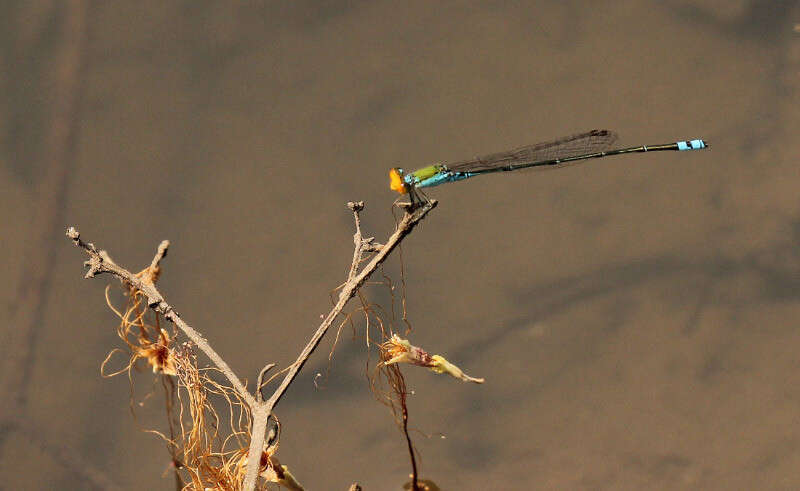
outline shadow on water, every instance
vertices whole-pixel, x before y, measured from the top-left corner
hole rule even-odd
[[[800,241],[800,219],[794,219],[790,228],[791,232],[781,243],[755,250],[739,258],[713,257],[704,260],[671,255],[650,258],[639,261],[607,266],[586,275],[578,275],[543,284],[537,284],[513,293],[511,297],[524,313],[505,321],[499,320],[494,329],[485,329],[486,319],[476,319],[475,324],[464,329],[473,329],[476,334],[460,347],[449,351],[453,360],[468,360],[474,356],[477,345],[483,352],[502,344],[550,318],[578,308],[581,304],[621,294],[631,296],[640,288],[655,282],[679,284],[679,288],[670,290],[665,301],[685,319],[682,331],[683,336],[691,336],[696,333],[702,312],[711,306],[723,307],[735,312],[760,305],[796,301],[800,296],[800,250],[797,246]],[[588,336],[604,336],[611,332],[601,327],[624,321],[624,307],[628,302],[617,303],[598,320]],[[722,288],[728,284],[739,284],[744,280],[749,286],[745,292]],[[576,363],[575,359],[565,360],[566,365]],[[622,315],[614,311],[623,308]]]
[[[746,8],[741,9],[741,14],[732,19],[721,19],[709,10],[705,10],[693,4],[685,2],[667,2],[663,4],[686,22],[691,22],[715,29],[718,33],[742,39],[755,39],[771,43],[791,32],[791,27],[793,20],[789,14],[797,5],[797,0],[755,0],[748,3]]]
[[[736,258],[719,256],[697,259],[674,255],[667,255],[602,267],[589,274],[572,276],[522,289],[509,295],[524,313],[498,320],[493,329],[483,318],[476,318],[473,324],[461,326],[471,333],[461,346],[447,351],[446,356],[457,363],[474,359],[477,345],[485,352],[554,317],[576,309],[583,304],[617,295],[632,297],[637,290],[649,284],[679,284],[679,288],[668,290],[663,300],[683,318],[682,335],[690,337],[696,333],[703,312],[711,306],[728,308],[736,312],[763,304],[786,302],[800,299],[800,249],[796,246],[800,241],[800,219],[794,219],[790,228],[791,233],[781,242]],[[361,335],[364,326],[358,326],[355,340],[349,327],[344,329],[334,356],[332,377],[336,380],[336,390],[325,391],[324,398],[334,400],[352,397],[362,393],[366,382],[363,373],[337,371],[335,366],[362,365],[365,353]],[[627,307],[631,308],[630,299],[614,302],[593,325],[580,329],[587,337],[607,336],[626,323]],[[318,390],[303,390],[312,382],[313,374],[320,373],[324,376],[327,369],[327,348],[320,349],[326,353],[301,378],[290,398],[294,404],[317,403],[321,395]],[[581,350],[562,362],[565,368],[592,356],[590,351]],[[727,284],[736,284],[744,279],[750,287],[743,293],[722,288]],[[373,301],[389,304],[389,297],[377,293]],[[548,385],[555,382],[554,377],[543,377]],[[356,322],[364,324],[359,317]]]

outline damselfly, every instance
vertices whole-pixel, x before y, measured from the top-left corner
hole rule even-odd
[[[678,151],[703,149],[709,146],[704,140],[699,139],[663,144],[611,149],[607,149],[617,140],[617,135],[609,130],[594,130],[558,139],[553,141],[526,146],[511,150],[451,163],[439,163],[407,173],[401,168],[390,169],[390,188],[401,194],[409,193],[413,205],[418,199],[415,190],[470,178],[479,175],[530,168],[558,168],[585,160],[629,153],[672,150]]]

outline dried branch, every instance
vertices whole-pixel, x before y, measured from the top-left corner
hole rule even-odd
[[[401,242],[432,209],[436,207],[437,202],[432,200],[419,207],[408,209],[392,234],[384,245],[376,245],[373,238],[363,238],[360,227],[359,213],[364,207],[363,202],[349,202],[348,207],[353,211],[356,230],[354,237],[354,254],[347,281],[340,290],[338,301],[323,321],[291,367],[281,383],[267,401],[259,405],[259,413],[253,412],[253,425],[247,470],[243,489],[249,491],[255,488],[259,462],[256,455],[260,455],[264,442],[266,422],[274,407],[286,391],[335,320],[341,313],[347,303]],[[368,264],[358,271],[358,267],[365,255],[377,251]]]
[[[109,273],[142,292],[147,298],[149,307],[177,325],[198,348],[206,354],[212,362],[225,376],[242,399],[252,408],[256,403],[255,397],[248,392],[243,384],[228,365],[200,333],[185,322],[173,308],[165,301],[152,280],[155,272],[150,269],[154,265],[158,266],[159,261],[164,257],[169,244],[166,240],[161,243],[150,267],[146,270],[149,274],[135,274],[117,265],[105,250],[97,250],[94,244],[82,242],[78,231],[70,226],[66,234],[77,246],[85,250],[89,256],[89,260],[84,263],[89,269],[85,277],[90,278],[103,273]]]
[[[437,201],[429,201],[416,207],[406,206],[404,215],[384,245],[375,243],[373,237],[364,238],[361,231],[359,212],[364,208],[363,202],[349,202],[348,206],[354,214],[355,228],[353,258],[346,281],[340,290],[338,301],[317,329],[296,360],[287,370],[284,378],[267,401],[263,401],[261,391],[265,375],[275,364],[268,364],[260,371],[253,395],[248,392],[244,385],[218,353],[214,350],[201,334],[185,322],[154,286],[159,272],[160,262],[167,253],[169,242],[163,240],[149,267],[136,275],[116,264],[105,250],[98,250],[93,244],[82,241],[79,233],[73,226],[68,229],[66,235],[88,254],[86,279],[104,273],[110,273],[143,294],[147,298],[148,306],[180,328],[195,345],[203,351],[228,380],[237,393],[249,408],[252,418],[251,437],[243,489],[249,491],[255,489],[264,448],[268,420],[275,406],[289,387],[331,326],[349,301],[402,241],[431,210],[437,205]],[[368,259],[368,263],[359,270],[359,266]]]

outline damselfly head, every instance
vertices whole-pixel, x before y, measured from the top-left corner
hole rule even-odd
[[[404,173],[402,168],[392,168],[389,173],[390,181],[390,188],[400,194],[406,194],[408,191],[406,184],[404,180]]]

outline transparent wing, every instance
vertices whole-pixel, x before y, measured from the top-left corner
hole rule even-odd
[[[445,164],[446,168],[455,172],[477,172],[486,171],[509,165],[553,160],[598,152],[608,149],[617,139],[617,134],[608,130],[593,130],[588,132],[574,135],[547,142],[522,147],[512,150]]]

